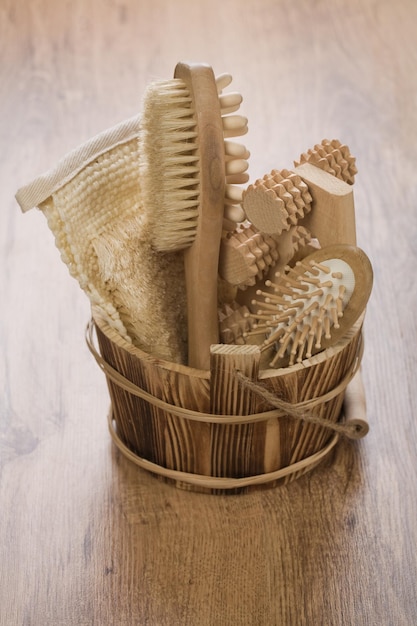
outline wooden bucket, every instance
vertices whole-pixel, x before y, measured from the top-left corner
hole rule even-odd
[[[339,425],[345,389],[359,367],[362,351],[362,317],[338,344],[301,363],[285,369],[259,370],[259,348],[251,346],[212,345],[210,371],[201,371],[153,357],[126,342],[93,309],[93,317],[87,328],[87,343],[97,362],[106,375],[111,401],[109,425],[113,440],[124,455],[141,467],[184,489],[212,493],[239,493],[253,489],[271,487],[290,481],[311,470],[332,450],[340,436]],[[99,351],[95,348],[93,334],[94,328],[97,336]]]

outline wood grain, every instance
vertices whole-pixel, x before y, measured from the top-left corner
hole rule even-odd
[[[184,254],[184,263],[187,298],[188,348],[188,364],[192,367],[209,370],[210,354],[210,345],[218,343],[219,337],[217,309],[217,287],[218,261],[223,219],[225,184],[224,172],[225,168],[223,130],[221,112],[215,80],[215,76],[211,67],[203,65],[187,65],[179,62],[175,71],[175,77],[183,81],[191,95],[198,135],[197,148],[199,173],[198,178],[199,191],[198,216],[193,225],[195,229],[195,238]],[[184,231],[189,227],[189,223],[185,220]],[[189,207],[184,202],[185,210]]]
[[[215,494],[225,493],[234,494],[287,482],[312,469],[334,447],[334,433],[327,425],[339,419],[346,386],[360,362],[363,316],[357,320],[336,344],[289,369],[260,369],[261,355],[258,345],[211,345],[210,372],[168,362],[150,355],[126,342],[100,315],[99,309],[93,308],[93,317],[100,352],[94,345],[93,323],[88,325],[87,339],[89,348],[106,377],[112,402],[109,424],[112,437],[125,456],[139,466],[167,479],[182,488]],[[307,402],[304,412],[314,419],[324,420],[324,424],[297,419],[296,408],[276,406],[276,399],[295,404]],[[256,384],[260,377],[264,385],[252,390],[251,383]],[[264,395],[264,390],[272,392],[272,404]],[[271,415],[267,410],[280,409],[279,414]],[[209,407],[207,407],[207,384],[209,384]],[[237,378],[236,371],[245,377],[243,381]]]
[[[228,415],[249,415],[256,412],[259,406],[259,400],[250,393],[245,393],[236,377],[236,369],[251,380],[257,380],[259,374],[260,352],[256,346],[246,345],[219,345],[211,347],[211,371],[210,381],[211,403],[211,412],[215,414]],[[212,471],[213,476],[241,477],[263,472],[263,448],[265,436],[265,428],[263,423],[259,424],[249,423],[245,424],[213,424],[211,430]]]
[[[0,159],[1,426],[0,531],[0,624],[33,626],[108,625],[194,626],[251,625],[409,626],[417,622],[415,579],[417,574],[416,365],[416,245],[417,87],[416,4],[413,0],[350,2],[247,0],[166,1],[62,2],[2,0],[0,11],[0,133],[2,149]],[[208,62],[216,72],[231,71],[235,88],[245,96],[241,112],[248,117],[251,181],[274,168],[287,168],[308,147],[333,136],[348,144],[360,170],[354,188],[358,245],[371,257],[376,281],[367,311],[363,373],[370,433],[360,442],[340,441],[331,457],[297,481],[268,490],[233,496],[212,496],[184,491],[162,482],[128,462],[111,443],[105,422],[110,398],[103,375],[85,346],[83,332],[90,313],[89,303],[61,261],[43,215],[35,211],[22,216],[14,199],[15,190],[54,165],[64,154],[97,133],[139,112],[144,87],[153,79],[170,77],[178,60]]]

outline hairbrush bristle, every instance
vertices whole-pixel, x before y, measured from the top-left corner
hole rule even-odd
[[[271,362],[271,367],[290,365],[301,362],[329,345],[347,331],[364,309],[369,296],[372,284],[372,269],[366,256],[360,249],[349,246],[339,245],[319,250],[300,261],[293,267],[286,267],[274,284],[267,280],[266,286],[270,291],[257,290],[258,299],[252,303],[256,310],[252,317],[256,320],[251,333],[266,334],[262,350],[274,347],[276,353]]]

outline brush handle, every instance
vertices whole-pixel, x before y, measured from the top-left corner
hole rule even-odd
[[[199,212],[195,238],[191,246],[184,251],[184,262],[187,297],[188,332],[188,366],[200,369],[210,369],[210,345],[219,343],[219,335],[217,311],[218,302],[217,291],[219,251],[222,231],[225,188],[225,164],[223,126],[216,82],[212,68],[206,65],[178,63],[175,70],[175,78],[180,78],[186,85],[192,98],[198,138],[197,148],[199,159]]]

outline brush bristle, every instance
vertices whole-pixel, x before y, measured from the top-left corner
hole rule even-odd
[[[154,249],[165,252],[188,248],[196,237],[200,200],[200,166],[198,154],[198,133],[192,96],[181,78],[149,84],[145,94],[140,135],[141,147],[141,186]],[[245,213],[241,207],[242,191],[238,186],[248,181],[247,169],[249,153],[244,145],[231,141],[224,141],[226,190],[224,215],[234,227],[236,221],[244,221]],[[224,137],[233,137],[247,133],[247,119],[239,115],[229,115],[239,108],[242,97],[235,93],[223,95],[221,90],[233,80],[228,74],[216,79]]]
[[[198,186],[199,165],[196,150],[197,135],[191,96],[181,79],[174,79],[149,85],[145,96],[141,132],[142,152],[142,162],[141,175],[145,208],[147,211],[153,246],[160,251],[180,250],[191,245],[195,237],[195,227],[198,216],[199,191]]]
[[[310,357],[322,348],[322,340],[331,338],[332,329],[339,329],[341,318],[355,288],[355,275],[348,263],[338,258],[331,258],[322,263],[299,261],[294,268],[287,267],[275,284],[266,283],[267,287],[272,287],[272,293],[259,291],[256,293],[264,299],[253,301],[254,306],[259,307],[253,316],[258,321],[254,329],[258,334],[263,331],[267,336],[263,345],[264,350],[274,345],[276,350],[276,354],[270,365],[274,368],[280,360],[287,358],[290,365]]]

